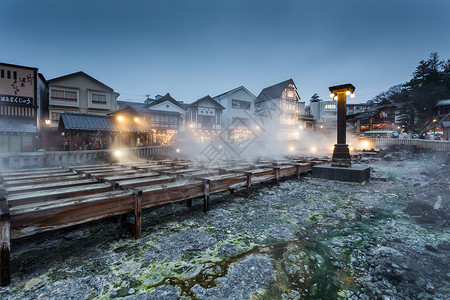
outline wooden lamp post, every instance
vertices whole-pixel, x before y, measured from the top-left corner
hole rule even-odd
[[[337,101],[337,144],[335,145],[332,160],[332,167],[351,167],[351,159],[348,146],[346,143],[346,100],[347,96],[352,95],[354,96],[355,87],[351,84],[345,84],[341,85],[329,87],[330,93],[331,91],[330,97]]]

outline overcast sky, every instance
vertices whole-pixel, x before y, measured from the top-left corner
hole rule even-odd
[[[263,88],[291,78],[296,84],[301,98],[308,103],[311,96],[317,92],[323,99],[328,100],[328,86],[351,83],[356,87],[356,96],[351,103],[363,102],[394,85],[408,81],[420,60],[427,60],[431,52],[438,52],[441,58],[450,59],[450,0],[444,0],[272,0],[162,0],[158,1],[40,0],[0,0],[0,62],[36,67],[48,79],[83,71],[109,86],[121,94],[118,100],[143,101],[147,93],[152,97],[169,92],[177,100],[191,102],[208,94],[214,96],[243,85],[257,96]]]

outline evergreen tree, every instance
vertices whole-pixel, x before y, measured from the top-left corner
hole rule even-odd
[[[311,97],[310,102],[317,102],[322,101],[317,93],[316,93]]]

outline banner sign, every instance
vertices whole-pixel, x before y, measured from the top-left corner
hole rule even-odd
[[[213,108],[207,108],[199,107],[198,110],[198,115],[202,115],[213,116],[215,115],[215,109]]]
[[[33,107],[33,98],[31,97],[11,96],[12,95],[0,95],[0,105],[16,106],[20,106]]]

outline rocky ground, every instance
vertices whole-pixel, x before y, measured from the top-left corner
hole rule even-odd
[[[448,153],[429,152],[397,147],[380,152],[380,158],[373,160],[363,159],[356,163],[372,166],[372,179],[364,185],[306,178],[301,181],[292,179],[282,182],[280,186],[263,185],[248,199],[242,193],[213,195],[210,212],[204,213],[201,200],[194,201],[194,207],[187,207],[182,203],[168,205],[144,212],[142,239],[136,240],[114,219],[102,221],[12,241],[12,285],[0,289],[0,299],[107,299],[111,298],[142,299],[450,299],[449,269],[450,239],[449,223],[450,181],[450,161]]]

